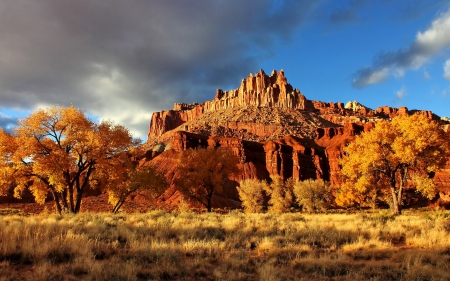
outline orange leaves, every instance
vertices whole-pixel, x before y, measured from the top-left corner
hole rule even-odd
[[[160,174],[152,167],[147,166],[143,167],[138,167],[128,161],[129,166],[122,170],[123,176],[115,181],[109,183],[108,188],[108,201],[113,207],[113,212],[117,213],[120,208],[130,194],[138,190],[145,190],[147,194],[154,198],[162,194],[167,187],[167,184],[163,176]]]
[[[222,190],[223,185],[230,175],[238,172],[238,167],[239,159],[230,149],[224,148],[210,148],[204,149],[190,149],[182,152],[178,166],[178,178],[176,183],[182,193],[186,196],[197,201],[206,207],[211,212],[211,208],[212,196],[217,192]]]
[[[0,183],[8,180],[16,183],[16,196],[20,196],[21,191],[28,187],[33,193],[38,202],[44,201],[49,189],[57,194],[67,190],[69,199],[72,203],[75,192],[81,194],[87,185],[96,186],[107,186],[108,176],[117,181],[119,177],[123,161],[118,158],[124,157],[129,150],[137,145],[128,130],[124,127],[107,122],[99,124],[94,123],[85,116],[84,112],[72,106],[68,107],[56,107],[41,109],[21,121],[12,136],[0,130],[0,153],[3,160],[1,164]],[[79,202],[75,202],[78,207],[68,206],[74,212],[78,212]],[[65,197],[61,196],[62,204],[67,205]],[[95,182],[90,181],[95,178]],[[8,171],[7,167],[12,170]]]
[[[406,187],[407,180],[419,191],[430,197],[434,190],[434,184],[426,173],[444,167],[449,146],[444,134],[437,123],[419,114],[409,116],[401,116],[394,118],[391,122],[385,121],[379,121],[371,131],[362,134],[344,150],[345,154],[340,161],[342,174],[344,182],[338,195],[337,202],[343,205],[353,202],[361,204],[363,198],[374,198],[379,194],[387,194],[386,189],[392,190],[393,196],[400,196],[397,203],[401,205],[401,190]],[[350,193],[358,193],[358,196]]]

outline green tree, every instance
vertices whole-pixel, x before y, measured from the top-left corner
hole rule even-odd
[[[0,129],[0,154],[2,158],[0,165],[0,194],[6,194],[5,190],[13,183],[15,197],[20,198],[22,192],[26,187],[31,191],[38,203],[44,203],[48,193],[52,194],[57,212],[61,213],[63,209],[69,212],[78,213],[80,209],[83,194],[87,187],[98,188],[106,188],[110,178],[114,179],[123,174],[124,167],[123,163],[127,158],[128,153],[134,150],[140,141],[134,140],[128,130],[122,126],[106,122],[96,123],[88,119],[82,111],[71,106],[66,108],[60,107],[55,107],[39,110],[28,117],[20,121],[13,134],[9,134]]]
[[[238,167],[239,159],[229,148],[215,148],[209,147],[206,149],[189,149],[182,152],[178,164],[178,177],[175,183],[183,195],[198,202],[207,208],[208,212],[211,212],[212,206],[212,200],[215,193],[221,191],[226,180],[233,174],[238,173]]]
[[[264,203],[264,190],[267,189],[267,182],[256,179],[246,179],[240,182],[237,188],[239,195],[240,200],[242,201],[242,205],[245,213],[259,213],[263,211]]]
[[[424,195],[431,199],[436,193],[434,181],[431,177],[435,171],[445,166],[449,149],[449,143],[443,131],[436,122],[431,120],[420,114],[409,116],[394,117],[391,122],[387,121],[379,121],[371,131],[363,133],[344,149],[345,154],[341,160],[343,181],[337,196],[336,202],[343,206],[366,203],[368,199],[373,200],[379,197],[389,203],[394,214],[400,214],[404,189],[408,184]]]
[[[331,187],[330,183],[325,181],[321,179],[309,179],[302,181],[295,181],[293,190],[296,200],[299,205],[303,206],[303,209],[310,212],[324,211],[329,208],[332,200],[331,193]]]

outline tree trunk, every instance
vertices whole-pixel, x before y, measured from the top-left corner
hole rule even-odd
[[[397,193],[395,187],[395,179],[393,181],[391,178],[391,187],[392,203],[391,208],[394,215],[398,215],[400,214],[398,198],[397,197]],[[395,177],[395,175],[393,176]]]
[[[401,201],[399,200],[402,200],[397,197],[397,191],[396,193],[395,188],[391,188],[392,198],[392,210],[394,215],[400,215],[401,213],[401,204],[400,206]]]
[[[112,213],[117,214],[123,204],[124,204],[125,200],[126,199],[120,199],[115,205],[113,208]]]
[[[71,212],[74,212],[75,208],[74,210],[74,206],[73,195],[74,195],[73,184],[70,184],[70,182],[68,187],[69,193],[69,203]]]
[[[63,204],[66,211],[67,212],[69,211],[73,213],[74,209],[73,200],[73,182],[71,182],[69,170],[64,173],[65,179],[66,181],[67,189],[64,189],[63,194]],[[67,201],[67,196],[69,199],[69,204]]]
[[[76,204],[75,206],[74,213],[78,213],[80,209],[81,205],[82,197],[82,192],[77,192],[76,197]]]
[[[390,183],[392,199],[392,204],[391,208],[394,215],[399,215],[401,214],[401,210],[400,206],[401,200],[399,203],[399,198],[396,196],[398,195],[396,191],[396,181],[395,174],[397,169],[390,174]]]
[[[207,212],[211,212],[212,210],[212,201],[211,203],[212,199],[213,198],[208,198],[207,201]]]
[[[64,209],[65,212],[71,211],[71,209],[69,209],[67,202],[67,191],[68,190],[64,189],[61,195],[62,202]]]
[[[91,163],[88,169],[81,185],[80,184],[80,177],[77,178],[75,182],[76,184],[76,192],[77,190],[76,198],[75,213],[78,213],[80,209],[82,198],[82,193],[83,195],[85,189],[87,186],[91,175],[94,169],[94,163]]]
[[[61,206],[59,202],[58,195],[57,197],[57,192],[53,189],[52,188],[51,193],[52,193],[55,204],[56,210],[57,211],[60,216],[62,212]]]
[[[398,198],[399,210],[399,214],[401,214],[402,208],[403,203],[402,202],[403,190],[406,182],[406,178],[408,169],[408,167],[405,167],[401,169],[401,171],[400,184],[397,197]]]
[[[212,211],[212,199],[214,191],[214,187],[210,187],[208,194],[206,197],[207,201],[207,211],[210,212]]]

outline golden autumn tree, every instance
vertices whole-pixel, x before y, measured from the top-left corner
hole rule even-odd
[[[138,166],[137,164],[130,161],[127,169],[121,170],[124,174],[115,180],[108,183],[108,190],[109,202],[113,207],[112,212],[117,213],[125,202],[126,199],[133,193],[139,190],[144,191],[153,199],[162,194],[167,187],[167,183],[162,175],[156,171],[156,169],[150,166]]]
[[[264,190],[268,188],[266,181],[261,181],[257,179],[245,179],[239,183],[239,185],[237,188],[239,195],[239,197],[242,202],[242,206],[245,213],[259,213],[263,211],[264,203]]]
[[[178,162],[178,178],[175,182],[180,192],[186,197],[194,200],[204,206],[210,213],[212,208],[212,200],[215,193],[222,191],[223,186],[228,178],[233,174],[238,173],[238,167],[239,159],[230,149],[221,147],[217,148],[209,147],[205,149],[189,149],[182,152]]]
[[[278,175],[274,175],[270,177],[272,181],[269,185],[265,185],[264,188],[265,192],[270,196],[269,202],[269,207],[268,211],[275,213],[283,213],[288,211],[291,206],[293,202],[293,190],[292,192],[294,182],[292,178],[285,181]]]
[[[2,158],[0,169],[0,193],[4,194],[8,184],[14,186],[14,195],[19,198],[23,190],[27,188],[31,191],[37,203],[43,203],[50,192],[54,200],[57,212],[61,213],[63,209],[69,212],[78,213],[81,205],[82,195],[88,186],[95,188],[107,187],[107,183],[120,177],[126,167],[123,163],[128,160],[128,153],[137,146],[138,141],[134,140],[128,130],[122,126],[106,122],[96,123],[87,118],[82,111],[71,106],[69,107],[55,107],[39,110],[19,122],[12,135],[0,130],[0,154]]]
[[[431,199],[436,194],[435,185],[432,176],[434,172],[445,166],[449,149],[449,145],[444,133],[437,123],[420,114],[415,114],[411,116],[401,116],[393,118],[391,122],[387,121],[379,121],[373,129],[360,135],[349,145],[344,150],[345,154],[340,161],[342,168],[343,183],[337,195],[336,202],[340,205],[362,204],[380,197],[390,204],[394,214],[400,214],[404,189],[408,186],[414,187],[419,192]]]

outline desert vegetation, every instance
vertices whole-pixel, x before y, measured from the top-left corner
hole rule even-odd
[[[341,171],[343,182],[338,191],[337,202],[341,206],[364,205],[373,204],[377,200],[382,200],[390,205],[393,213],[400,215],[405,187],[412,187],[418,192],[431,199],[436,195],[436,185],[432,177],[437,170],[445,167],[447,161],[449,149],[449,142],[444,132],[437,123],[420,114],[415,114],[410,116],[398,116],[390,121],[380,120],[373,129],[363,133],[344,149],[344,155],[340,161],[342,167]]]
[[[450,276],[450,212],[433,210],[419,212],[405,211],[402,216],[393,216],[386,212],[310,214],[294,213],[245,214],[237,210],[226,214],[181,211],[167,212],[159,210],[138,214],[81,213],[64,215],[46,214],[27,216],[4,212],[0,217],[0,280],[448,280]]]
[[[136,167],[137,163],[133,163],[131,156],[139,153],[138,147],[140,140],[134,139],[129,131],[123,126],[114,124],[108,121],[97,123],[89,119],[83,111],[72,106],[68,107],[56,107],[41,109],[33,113],[28,117],[21,120],[11,135],[0,128],[0,154],[2,158],[0,165],[0,195],[6,195],[9,189],[14,189],[14,197],[19,198],[25,189],[29,189],[38,203],[44,203],[50,193],[52,195],[56,210],[60,214],[64,212],[76,213],[80,211],[83,194],[88,187],[109,193],[114,212],[119,210],[127,196],[132,192],[144,187],[154,194],[159,194],[161,180],[155,171]]]
[[[292,211],[319,212],[324,212],[333,207],[332,189],[329,182],[322,180],[316,180],[308,179],[303,181],[295,180],[291,178],[284,180],[279,176],[272,176],[270,185],[265,180],[250,179],[242,180],[237,188],[244,212],[247,213],[260,213],[266,211],[272,213],[283,213]]]
[[[83,112],[72,107],[66,108],[55,107],[37,112],[22,120],[12,134],[0,130],[0,152],[2,159],[0,170],[0,196],[13,188],[18,198],[24,189],[29,189],[40,204],[52,195],[56,214],[47,211],[33,215],[7,210],[0,211],[0,281],[5,280],[450,280],[450,212],[437,209],[401,210],[405,188],[414,189],[429,198],[437,193],[432,173],[445,166],[449,149],[446,137],[437,124],[420,115],[394,118],[391,122],[381,121],[371,130],[360,135],[342,151],[342,185],[336,187],[321,179],[286,179],[274,174],[267,180],[243,179],[236,188],[244,210],[213,212],[213,197],[227,186],[236,186],[231,178],[239,173],[240,159],[227,147],[198,148],[172,152],[177,157],[171,173],[171,183],[166,182],[156,166],[139,164],[139,155],[143,155],[138,143],[124,127],[107,122],[95,123],[88,119]],[[153,199],[166,190],[169,185],[183,197],[178,209],[160,210],[155,204],[154,210],[143,213],[121,213],[120,209],[130,195],[144,188]],[[112,208],[111,214],[82,212],[82,196],[87,186],[98,189],[107,194]],[[392,211],[368,209],[352,213],[353,208],[372,206],[381,201],[388,203]],[[204,208],[197,213],[189,209],[191,201]]]
[[[178,172],[178,177],[175,183],[182,194],[186,197],[205,207],[211,213],[213,195],[222,189],[229,176],[238,172],[238,167],[239,159],[229,148],[211,148],[205,149],[188,149],[182,152],[177,164]]]

